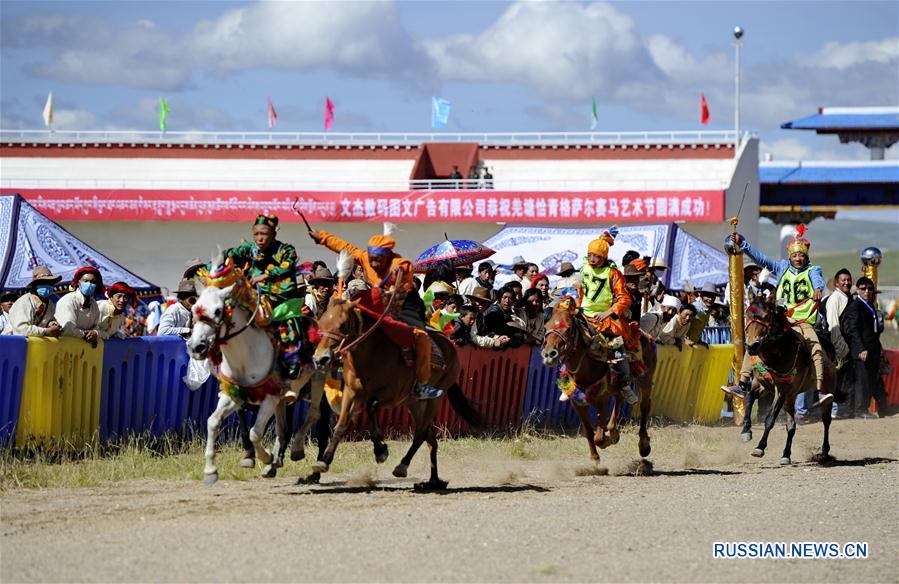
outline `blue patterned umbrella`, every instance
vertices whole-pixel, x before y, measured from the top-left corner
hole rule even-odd
[[[414,264],[416,273],[425,273],[435,265],[442,262],[448,262],[455,266],[469,265],[475,262],[492,256],[495,252],[479,243],[471,240],[447,240],[428,249],[418,257]]]

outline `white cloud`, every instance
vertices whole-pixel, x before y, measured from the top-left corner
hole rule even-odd
[[[864,63],[872,62],[882,64],[896,63],[899,59],[899,37],[891,37],[878,41],[840,43],[836,42],[829,42],[813,56],[805,60],[806,65],[843,70]]]
[[[57,130],[86,130],[95,129],[96,116],[91,112],[86,110],[76,109],[61,109],[53,111],[53,128]]]
[[[496,22],[477,35],[463,34],[425,42],[427,49],[442,79],[448,81],[485,82],[508,82],[525,84],[544,97],[550,99],[583,100],[594,94],[605,96],[614,95],[622,85],[660,77],[638,35],[633,20],[610,5],[601,3],[585,5],[573,3],[539,2],[518,2],[506,9]]]
[[[381,78],[421,85],[428,76],[427,56],[419,43],[402,27],[395,4],[383,2],[345,2],[329,4],[310,2],[264,2],[225,11],[218,18],[199,22],[190,32],[175,34],[163,31],[152,21],[145,19],[126,24],[71,16],[35,14],[3,23],[4,47],[45,46],[57,50],[52,61],[32,62],[27,69],[40,77],[73,83],[122,86],[142,89],[179,90],[192,86],[198,73],[205,72],[220,75],[249,70],[267,69],[294,72],[322,69],[364,78]]]

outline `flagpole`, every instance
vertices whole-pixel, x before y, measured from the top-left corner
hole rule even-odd
[[[741,44],[740,40],[744,34],[744,30],[740,26],[736,26],[733,31],[735,39],[735,129],[735,157],[737,157],[740,144],[740,50]]]

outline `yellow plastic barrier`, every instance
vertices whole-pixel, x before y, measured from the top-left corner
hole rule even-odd
[[[671,346],[658,346],[658,363],[653,382],[652,403],[652,414],[680,422],[716,423],[719,419],[724,396],[719,387],[727,380],[733,349],[732,345],[712,345],[707,349],[702,347],[684,348],[682,352]]]
[[[99,424],[103,347],[102,340],[95,349],[83,340],[73,338],[51,339],[31,337],[27,340],[26,368],[23,383],[22,399],[17,432],[17,446],[41,444],[49,445],[81,445],[90,440],[99,429]]]

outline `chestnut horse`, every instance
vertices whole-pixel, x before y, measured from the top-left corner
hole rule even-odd
[[[600,391],[599,386],[607,377],[611,379],[608,357],[613,350],[612,342],[607,342],[601,334],[596,339],[601,348],[599,358],[591,354],[589,334],[585,328],[591,326],[585,322],[579,322],[577,308],[574,303],[563,301],[554,308],[551,316],[545,325],[546,333],[542,350],[543,364],[548,367],[554,367],[564,364],[577,387],[586,390],[587,396],[586,404],[573,399],[569,401],[581,420],[582,431],[587,440],[591,459],[596,463],[600,458],[595,446],[603,449],[619,441],[617,422],[619,407],[623,399],[619,389]],[[647,369],[636,377],[637,381],[640,409],[639,450],[641,457],[649,456],[651,449],[647,426],[651,410],[652,379],[657,363],[655,341],[640,333],[643,362]],[[599,413],[598,427],[594,433],[589,408],[592,404]],[[609,403],[610,397],[615,397],[610,412]]]
[[[415,370],[407,365],[401,348],[391,340],[380,326],[380,321],[359,307],[359,300],[351,301],[332,298],[327,309],[318,322],[321,337],[313,358],[318,370],[327,370],[342,354],[344,371],[344,386],[342,402],[333,437],[321,460],[312,465],[315,472],[326,472],[333,459],[337,447],[345,435],[351,422],[357,419],[363,405],[367,412],[376,461],[381,464],[388,458],[388,448],[376,420],[377,408],[406,405],[414,421],[414,435],[409,450],[393,471],[394,477],[406,477],[412,458],[426,440],[430,450],[430,477],[428,481],[416,484],[416,489],[436,490],[445,489],[448,484],[439,478],[437,464],[437,438],[433,420],[444,400],[444,395],[435,399],[421,400],[414,394]],[[431,332],[431,338],[444,358],[441,366],[432,366],[431,385],[444,389],[452,407],[461,418],[474,428],[482,426],[481,416],[472,406],[457,383],[460,365],[454,345],[443,334]]]
[[[774,385],[774,402],[765,420],[764,433],[757,446],[751,453],[753,457],[764,457],[769,434],[782,407],[788,415],[786,444],[779,464],[791,465],[791,448],[796,429],[795,410],[795,400],[798,393],[815,388],[816,378],[811,356],[799,334],[792,328],[787,311],[784,307],[763,302],[756,302],[751,305],[746,332],[746,346],[750,355],[758,357],[756,372],[765,377],[766,382]],[[821,409],[821,417],[824,429],[821,457],[825,459],[830,456],[829,431],[831,420],[831,405],[827,401]],[[826,359],[824,381],[822,391],[826,393],[834,393],[836,382],[834,371]],[[747,401],[747,413],[751,410],[751,401]],[[829,349],[825,343],[825,352]]]

